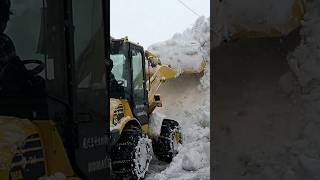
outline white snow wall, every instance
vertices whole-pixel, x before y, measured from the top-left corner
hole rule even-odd
[[[171,118],[177,120],[182,126],[184,144],[180,149],[179,153],[174,159],[172,163],[165,170],[154,175],[151,179],[209,179],[210,159],[210,51],[210,18],[200,17],[195,23],[192,28],[186,30],[182,33],[177,33],[169,40],[152,45],[148,49],[159,55],[163,64],[169,64],[174,68],[181,72],[185,69],[199,69],[200,64],[205,61],[207,65],[203,76],[199,75],[183,75],[171,81],[169,81],[161,88],[160,93],[163,97],[164,101],[164,107],[157,109],[152,118],[153,120],[154,130],[159,132],[160,126],[159,119],[166,118]]]
[[[289,65],[296,79],[299,86],[298,90],[304,102],[304,124],[301,128],[301,132],[298,132],[300,138],[294,143],[287,146],[297,155],[297,166],[302,167],[302,169],[296,170],[300,172],[301,170],[305,173],[301,175],[304,179],[318,179],[320,176],[320,155],[319,151],[320,147],[320,142],[319,138],[320,132],[320,76],[320,1],[314,0],[310,0],[307,5],[306,10],[306,14],[300,31],[301,41],[299,46],[291,53],[289,53],[287,57]],[[220,24],[216,24],[215,31],[213,35],[214,46],[219,46],[223,38],[224,34],[217,28]],[[294,178],[287,178],[290,179],[299,179],[295,173]],[[288,177],[292,177],[289,174]]]
[[[203,61],[209,61],[210,59],[209,51],[210,45],[210,23],[209,18],[201,17],[196,20],[196,21],[192,28],[186,30],[182,33],[177,33],[169,40],[151,45],[149,48],[149,50],[156,53],[160,58],[162,63],[165,64],[170,65],[181,73],[184,70],[199,70],[200,66]]]
[[[304,169],[307,173],[306,179],[309,178],[314,178],[318,179],[320,176],[320,160],[319,156],[320,142],[319,138],[320,134],[320,92],[320,1],[310,1],[307,7],[307,11],[300,34],[302,39],[300,45],[295,50],[295,51],[288,55],[288,59],[289,65],[296,77],[300,88],[300,93],[304,101],[305,126],[302,130],[300,140],[295,144],[294,148],[298,151],[301,163]]]

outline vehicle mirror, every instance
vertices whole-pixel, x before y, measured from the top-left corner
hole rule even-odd
[[[155,102],[157,107],[162,107],[161,96],[159,94],[155,94],[157,95],[154,95],[154,102]]]

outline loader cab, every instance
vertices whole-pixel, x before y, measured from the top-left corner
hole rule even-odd
[[[113,63],[113,67],[111,71],[110,90],[110,98],[120,99],[124,99],[128,100],[133,113],[142,125],[148,123],[148,115],[147,111],[148,107],[147,95],[146,84],[145,63],[145,59],[143,47],[137,44],[130,42],[125,38],[121,39],[113,39],[110,45],[111,49],[110,54],[110,59]]]
[[[15,46],[16,60],[20,66],[13,65],[9,68],[0,69],[0,116],[12,116],[31,120],[44,121],[52,120],[55,124],[66,149],[68,157],[75,173],[83,179],[92,179],[99,180],[105,179],[109,171],[107,154],[108,132],[108,123],[107,119],[108,99],[107,82],[105,60],[108,55],[105,49],[105,32],[106,16],[107,11],[106,0],[11,0],[11,16],[4,34],[10,38]],[[36,166],[33,170],[30,166],[29,173],[36,173],[40,176],[30,175],[31,179],[38,179],[46,170],[43,165]],[[31,76],[30,71],[35,71]]]

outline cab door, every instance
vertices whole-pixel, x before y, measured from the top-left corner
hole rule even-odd
[[[76,109],[74,126],[72,130],[75,131],[75,146],[74,159],[77,166],[77,172],[83,179],[94,180],[101,180],[108,179],[109,169],[109,163],[107,154],[108,150],[108,137],[107,130],[109,129],[106,114],[108,99],[106,96],[107,87],[106,78],[106,70],[104,62],[106,58],[105,38],[105,34],[103,16],[102,0],[72,0],[73,6],[74,43],[75,80],[75,88],[76,104],[75,109]]]
[[[130,51],[132,75],[132,83],[133,101],[132,106],[133,104],[133,112],[137,119],[140,121],[141,125],[147,124],[148,122],[147,105],[147,97],[145,79],[145,74],[144,69],[145,65],[145,61],[144,57],[143,48],[140,47],[132,44],[130,44]]]

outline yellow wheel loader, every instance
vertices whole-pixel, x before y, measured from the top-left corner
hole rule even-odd
[[[111,144],[111,158],[112,170],[116,177],[123,178],[128,178],[139,179],[144,177],[148,169],[152,156],[152,150],[159,160],[170,162],[177,153],[177,148],[182,142],[181,130],[178,122],[170,119],[163,119],[160,135],[156,137],[150,136],[149,131],[150,115],[157,107],[162,107],[161,97],[157,92],[162,83],[177,76],[177,72],[168,66],[164,65],[150,52],[144,51],[143,47],[135,43],[131,42],[126,38],[121,39],[112,39],[110,43],[110,63],[113,64],[110,77],[110,122]]]
[[[108,100],[105,66],[105,61],[108,55],[105,50],[105,27],[107,8],[106,1],[100,0],[10,0],[0,0],[0,21],[3,22],[4,12],[9,13],[1,27],[6,27],[4,32],[1,31],[0,50],[0,180],[29,180],[46,179],[46,177],[62,177],[62,179],[82,179],[101,180],[108,179],[110,170],[108,156],[108,123],[107,118]],[[10,10],[12,12],[9,19]]]

